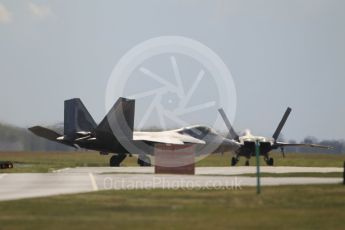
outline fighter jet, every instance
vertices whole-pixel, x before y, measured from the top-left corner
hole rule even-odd
[[[229,131],[227,138],[235,141],[241,146],[235,152],[235,156],[231,160],[231,165],[234,166],[238,163],[240,156],[246,157],[245,165],[249,166],[249,161],[250,157],[256,155],[256,143],[260,144],[259,145],[259,149],[260,155],[264,157],[265,162],[270,166],[273,166],[275,160],[271,157],[269,157],[269,151],[281,148],[280,149],[282,153],[283,157],[285,157],[284,147],[293,146],[315,147],[329,149],[333,147],[304,143],[297,144],[280,142],[279,143],[278,138],[282,129],[286,122],[290,113],[291,113],[291,108],[288,107],[281,120],[272,137],[268,137],[256,136],[252,135],[250,131],[246,130],[242,136],[239,136],[235,131],[232,126],[223,109],[221,108],[218,110],[222,117]]]
[[[150,155],[154,155],[155,144],[178,145],[183,145],[192,144],[196,145],[196,149],[201,149],[207,145],[209,151],[216,152],[233,151],[240,147],[240,144],[233,140],[225,138],[212,129],[206,126],[200,125],[191,126],[173,130],[156,132],[149,132],[133,131],[134,124],[135,100],[123,98],[119,98],[103,120],[97,125],[96,123],[80,99],[77,98],[64,101],[64,135],[60,134],[54,131],[40,126],[35,126],[28,129],[36,135],[47,139],[53,141],[73,147],[94,150],[100,152],[103,156],[110,153],[114,154],[110,159],[110,166],[120,166],[121,162],[129,155],[138,154],[138,164],[141,166],[151,166]]]

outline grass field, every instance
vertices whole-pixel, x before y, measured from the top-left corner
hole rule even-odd
[[[8,170],[1,170],[1,172],[11,173],[12,172],[48,172],[57,169],[69,167],[86,166],[108,166],[110,155],[106,156],[102,156],[95,152],[0,152],[0,161],[5,160],[11,161],[15,163],[15,168]],[[342,167],[345,160],[345,155],[319,154],[300,154],[295,153],[291,154],[287,153],[285,159],[279,153],[272,153],[272,157],[274,157],[276,166],[299,166]],[[198,162],[197,166],[230,166],[230,159],[232,155],[229,153],[225,153],[224,155],[216,154],[211,155]],[[137,157],[127,157],[122,164],[124,166],[137,166]],[[242,157],[238,165],[244,165],[244,160]],[[253,157],[250,162],[251,165],[255,165],[255,160]],[[261,165],[266,165],[261,157]]]
[[[260,177],[323,177],[338,178],[342,178],[343,176],[343,172],[333,172],[329,173],[260,173]],[[258,175],[254,174],[241,174],[241,176],[257,177],[256,176]]]
[[[343,229],[345,225],[345,185],[312,185],[310,186],[289,186],[263,187],[261,196],[255,195],[255,188],[245,187],[240,190],[152,190],[106,191],[90,193],[0,202],[0,229],[99,229],[177,229],[285,229]],[[110,156],[102,156],[94,152],[2,152],[0,156],[0,160],[9,160],[15,162],[15,169],[0,171],[5,173],[26,172],[49,172],[55,169],[80,166],[107,166]],[[345,159],[345,155],[288,154],[285,159],[279,154],[272,154],[277,166],[329,166],[342,167]],[[219,155],[214,154],[197,163],[198,166],[229,166],[230,154]],[[319,176],[340,177],[341,173],[312,174],[298,173],[282,174],[278,176]],[[123,162],[123,166],[136,166],[136,157],[129,157]],[[276,175],[263,172],[262,176],[276,176]],[[244,158],[238,164],[244,165]],[[250,162],[254,166],[254,158]],[[262,159],[261,163],[265,165]]]
[[[344,229],[345,223],[345,186],[339,185],[321,185],[317,186],[293,186],[263,187],[261,196],[255,195],[255,188],[244,188],[237,190],[158,190],[106,191],[85,194],[58,196],[54,197],[0,202],[0,229],[87,229],[156,229],[281,229]]]

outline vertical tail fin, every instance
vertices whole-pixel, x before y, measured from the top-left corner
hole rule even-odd
[[[218,110],[224,121],[228,129],[229,133],[228,132],[227,138],[232,139],[237,141],[238,139],[239,141],[239,136],[235,131],[232,126],[223,109],[224,108],[222,108],[218,109]]]
[[[94,120],[82,102],[79,98],[73,98],[75,99],[66,100],[64,103],[64,135],[74,135],[76,132],[81,131],[93,131],[97,126]]]
[[[286,120],[288,119],[290,112],[291,114],[291,109],[292,108],[288,107],[282,118],[282,119],[279,124],[277,128],[272,137],[273,137],[274,140],[277,140],[280,134],[282,129],[285,124]]]
[[[133,140],[134,113],[135,115],[135,100],[128,99],[124,98],[119,98],[111,109],[106,116],[97,127],[95,131],[97,137],[102,137],[106,139],[110,139],[108,138],[119,140],[119,139],[124,140]]]

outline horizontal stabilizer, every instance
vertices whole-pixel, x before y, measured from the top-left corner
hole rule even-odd
[[[61,136],[61,135],[54,131],[40,126],[36,126],[29,128],[29,130],[36,135],[40,137],[42,137],[52,141],[57,141],[57,138]]]
[[[29,128],[29,131],[38,136],[49,140],[52,141],[69,146],[74,148],[78,148],[78,146],[68,141],[63,140],[63,136],[60,134],[52,130],[39,126],[36,126]],[[60,139],[62,136],[62,140]]]

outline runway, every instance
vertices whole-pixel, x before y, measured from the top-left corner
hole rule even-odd
[[[140,189],[153,189],[157,188],[162,189],[205,189],[209,188],[222,189],[240,189],[245,186],[256,186],[256,178],[248,176],[241,176],[241,174],[250,174],[255,173],[256,167],[200,167],[196,168],[196,175],[155,175],[153,167],[122,167],[118,168],[102,167],[90,167],[68,168],[56,171],[52,173],[24,173],[0,174],[0,201],[9,200],[66,194],[70,194],[103,190]],[[342,178],[302,177],[262,177],[261,182],[263,186],[293,185],[312,184],[338,184],[342,183]],[[316,172],[320,173],[338,172],[342,172],[343,168],[295,167],[261,167],[261,172],[268,173],[299,173]]]

